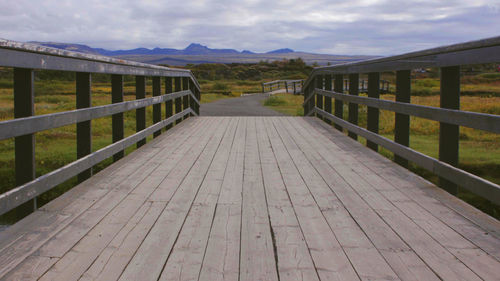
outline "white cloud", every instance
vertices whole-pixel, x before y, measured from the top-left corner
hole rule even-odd
[[[248,49],[259,52],[286,47],[304,51],[341,54],[393,54],[498,35],[500,23],[500,0],[477,0],[473,1],[457,0],[413,0],[401,1],[379,0],[313,0],[309,1],[287,0],[280,1],[246,0],[186,0],[182,1],[160,0],[135,1],[129,0],[46,0],[42,1],[24,0],[0,0],[0,37],[20,41],[49,41],[82,43],[97,47],[120,49],[140,47],[162,47],[183,48],[193,41],[217,48]]]

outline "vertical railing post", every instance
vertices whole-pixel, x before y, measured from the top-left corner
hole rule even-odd
[[[182,111],[182,97],[180,97],[175,99],[175,113],[178,113]],[[174,79],[175,91],[177,92],[181,91],[181,77],[175,77]],[[180,123],[183,120],[181,119],[177,119],[175,123],[176,125]]]
[[[88,108],[92,106],[91,97],[91,73],[76,72],[76,109]],[[78,122],[76,126],[77,152],[77,160],[91,153],[92,151],[92,143],[91,124],[91,120],[86,121]],[[79,184],[92,176],[92,167],[80,173],[77,177]]]
[[[161,94],[161,77],[153,77],[152,80],[152,86],[153,96],[160,96]],[[153,105],[153,124],[157,123],[161,121],[161,103],[159,103]],[[161,130],[160,130],[153,132],[153,137],[155,138],[159,136],[161,134]]]
[[[196,112],[196,103],[194,98],[192,97],[196,95],[195,93],[196,93],[195,89],[196,89],[194,82],[190,79],[189,80],[189,88],[193,94],[193,96],[190,96],[190,107],[193,112]],[[189,114],[192,116],[194,116],[194,113]]]
[[[288,93],[288,82],[286,81],[284,82],[285,84],[286,93]]]
[[[201,90],[199,89],[195,86],[194,89],[196,94],[197,100],[198,98],[198,102],[197,104],[196,102],[195,108],[196,106],[196,112],[199,116],[200,114],[200,105],[198,103],[200,103],[201,103]]]
[[[295,96],[296,92],[296,82],[293,82],[293,93]]]
[[[173,84],[172,77],[165,77],[165,94],[169,94],[173,93]],[[166,118],[171,118],[169,117],[173,116],[173,102],[172,100],[168,100],[165,102],[165,106]],[[167,130],[173,127],[172,123],[166,126],[166,130]]]
[[[124,123],[123,112],[112,115],[112,142],[114,143],[123,139],[124,135]],[[118,103],[123,102],[124,95],[123,92],[123,76],[121,75],[114,74],[111,76],[112,88],[112,103]],[[124,157],[124,152],[123,150],[113,155],[113,159],[115,162]]]
[[[182,80],[182,90],[189,90],[189,78],[187,77],[183,77]],[[190,96],[188,95],[187,95],[183,97],[183,110],[187,109],[189,106],[189,100]],[[184,120],[188,118],[187,116],[184,116],[183,119]]]
[[[335,76],[334,87],[334,91],[338,93],[343,93],[344,82],[342,74],[336,74]],[[343,118],[343,103],[340,99],[335,99],[334,105],[335,109],[334,115],[339,118]],[[336,124],[335,123],[335,128],[341,131],[342,131],[342,127]]]
[[[351,95],[355,95],[355,96],[359,95],[359,74],[357,73],[351,73],[353,74],[349,74],[349,94]],[[354,125],[358,125],[358,104],[354,103],[349,103],[348,110],[348,121]],[[357,134],[354,133],[349,131],[347,135],[353,139],[357,140]]]
[[[14,118],[19,118],[33,116],[34,114],[34,73],[32,69],[14,68]],[[16,137],[15,138],[15,167],[16,187],[35,179],[36,174],[35,167],[35,134],[28,134]],[[37,203],[36,198],[23,204],[16,209],[16,215],[18,218],[22,218],[37,208]]]
[[[136,98],[137,100],[146,98],[146,77],[144,76],[136,76]],[[136,109],[136,131],[138,132],[144,130],[146,127],[146,109],[147,108],[144,107]],[[145,144],[146,144],[146,138],[144,138],[137,142],[137,149]]]
[[[327,113],[331,114],[332,112],[332,98],[328,96],[325,96],[324,99],[324,109]],[[324,87],[326,91],[331,91],[332,89],[332,75],[330,74],[328,74],[324,76],[325,80],[325,85]],[[327,124],[332,124],[332,122],[328,119],[324,118],[326,119],[324,119]]]
[[[316,78],[315,88],[319,89],[323,89],[323,85],[324,77],[323,75],[317,75]],[[316,98],[317,107],[322,110],[324,109],[323,104],[324,96],[317,93]],[[321,119],[323,119],[324,118],[320,115],[316,114],[317,117]]]
[[[372,72],[368,74],[368,97],[377,99],[380,98],[380,74],[377,72]],[[377,108],[367,106],[367,130],[377,134],[379,133],[379,109]],[[378,145],[371,141],[367,140],[367,147],[375,151],[378,151]]]
[[[316,79],[318,79],[317,76],[315,76],[309,85],[309,92],[311,96],[311,97],[309,101],[309,112],[311,112],[315,109],[316,105],[316,99],[317,97],[314,91],[314,90],[316,86]],[[316,115],[311,115],[314,116]]]
[[[440,104],[441,108],[453,109],[460,110],[460,66],[441,67],[441,89]],[[440,122],[439,145],[439,160],[454,166],[457,166],[459,161],[459,126]],[[448,192],[454,195],[458,194],[458,189],[457,185],[443,178],[440,178],[440,186]]]
[[[400,70],[396,72],[396,101],[398,102],[409,103],[411,94],[411,70]],[[395,136],[394,138],[395,142],[405,146],[409,146],[410,128],[410,120],[409,115],[399,113],[395,113]],[[395,162],[404,167],[408,167],[408,160],[396,154],[395,155]]]

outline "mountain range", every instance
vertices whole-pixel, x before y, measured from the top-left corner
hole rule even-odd
[[[303,52],[297,52],[288,48],[279,49],[263,53],[255,53],[248,50],[238,51],[234,49],[213,49],[197,43],[192,43],[184,49],[162,48],[155,48],[151,49],[145,48],[139,48],[124,50],[109,50],[101,48],[93,48],[89,46],[81,44],[50,42],[42,42],[32,41],[31,43],[49,47],[84,53],[108,56],[147,63],[173,65],[182,66],[188,64],[211,63],[255,63],[265,60],[269,61],[296,58],[302,58],[306,63],[311,64],[316,63],[319,65],[333,64],[373,58],[375,56],[349,56],[333,55],[315,54]]]

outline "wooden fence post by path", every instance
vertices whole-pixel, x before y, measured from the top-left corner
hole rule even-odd
[[[442,108],[455,109],[460,110],[460,66],[441,67],[441,86],[440,107]],[[439,145],[439,160],[440,160],[454,166],[458,166],[459,156],[459,126],[440,122]],[[450,193],[456,195],[458,191],[457,185],[441,177],[440,178],[440,183],[441,187]]]
[[[359,94],[359,76],[358,72],[353,74],[349,74],[349,94],[352,95],[358,96]],[[358,104],[354,103],[349,103],[348,108],[348,121],[353,124],[356,125],[358,124]],[[354,133],[349,131],[348,136],[356,140],[357,140],[357,135]]]
[[[19,118],[33,116],[34,114],[34,73],[32,69],[14,68],[14,118]],[[16,137],[15,138],[15,165],[16,185],[18,186],[31,181],[35,178],[35,134],[28,134]],[[19,219],[37,208],[36,197],[31,202],[27,202],[19,207],[16,212],[16,215]]]
[[[377,72],[372,72],[368,74],[368,97],[373,98],[380,99],[380,91],[379,87],[380,83],[380,74]],[[367,106],[367,129],[372,132],[378,134],[379,130],[379,110],[378,108]],[[367,147],[368,147],[375,151],[378,151],[378,145],[370,140],[367,140]]]
[[[137,100],[144,99],[146,96],[146,77],[144,76],[136,76],[136,98]],[[136,132],[138,132],[145,129],[146,127],[146,110],[145,106],[140,108],[136,109]],[[141,147],[142,145],[146,144],[146,140],[145,138],[137,142],[137,148]]]
[[[324,110],[329,113],[331,114],[332,112],[332,98],[327,96],[325,96],[324,99]],[[324,87],[326,91],[331,91],[332,89],[332,75],[329,74],[324,76],[325,78],[325,87]],[[324,119],[326,123],[330,124],[331,126],[332,122],[328,119]]]
[[[180,97],[175,99],[175,113],[178,113],[182,111],[182,97]],[[175,90],[176,92],[181,91],[181,77],[176,77],[174,78]],[[183,121],[178,119],[175,123],[176,125],[180,123],[181,121]]]
[[[152,86],[153,96],[160,96],[161,94],[161,77],[153,77],[152,80]],[[161,104],[157,104],[153,105],[153,124],[157,123],[161,121]],[[154,132],[153,137],[155,138],[157,137],[161,134],[161,130],[157,130],[159,131]]]
[[[411,87],[411,70],[400,70],[396,72],[396,101],[404,103],[410,103]],[[394,138],[395,142],[408,147],[409,146],[410,130],[410,122],[409,115],[400,113],[395,113],[395,134]],[[395,162],[404,167],[408,167],[408,160],[405,158],[395,154],[394,157]]]
[[[172,77],[165,77],[165,94],[169,94],[173,93],[173,81]],[[173,116],[173,101],[171,100],[167,100],[165,103],[166,119],[167,119],[172,116]],[[170,124],[166,126],[166,130],[170,129],[174,125]]]
[[[124,123],[123,112],[112,114],[112,142],[114,143],[123,139],[124,135]],[[111,78],[112,82],[112,103],[118,103],[123,102],[124,97],[123,90],[123,75],[112,74]],[[122,150],[113,155],[113,159],[115,162],[124,157],[124,151]]]
[[[91,97],[91,73],[76,72],[76,109],[88,108],[92,106]],[[77,125],[76,132],[77,138],[77,160],[91,153],[92,151],[92,143],[91,120],[76,123]],[[78,174],[78,182],[82,182],[91,177],[92,175],[92,167]]]
[[[316,79],[316,83],[315,88],[318,89],[323,89],[324,76],[322,75],[318,75]],[[321,95],[316,95],[316,107],[323,110],[323,96]],[[317,117],[321,119],[323,119],[321,116],[316,114]]]
[[[183,77],[182,80],[182,90],[189,90],[189,85],[188,81],[189,81],[187,77]],[[188,95],[183,97],[183,110],[187,109],[189,106],[189,100],[190,96]],[[184,120],[188,118],[188,116],[184,116],[183,119]]]
[[[343,93],[343,83],[344,83],[342,74],[335,74],[334,91],[338,93]],[[343,117],[343,102],[339,99],[335,99],[334,105],[335,107],[335,113],[334,111],[335,116],[342,119]],[[335,128],[341,131],[342,131],[342,126],[335,124]]]

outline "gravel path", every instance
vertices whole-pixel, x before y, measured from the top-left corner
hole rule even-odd
[[[201,105],[200,112],[200,116],[283,116],[284,114],[273,110],[267,107],[261,106],[261,101],[266,99],[269,96],[266,94],[255,94],[237,98],[233,98],[220,100],[210,103]]]

